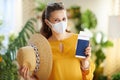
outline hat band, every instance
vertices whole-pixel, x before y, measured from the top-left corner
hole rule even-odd
[[[33,44],[31,44],[31,47],[33,47],[35,52],[36,58],[36,66],[34,72],[37,72],[39,70],[40,60],[38,48]]]

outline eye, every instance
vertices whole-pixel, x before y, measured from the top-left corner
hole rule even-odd
[[[56,22],[60,22],[60,20],[58,19],[53,20]]]
[[[66,21],[66,18],[63,18],[63,21]]]

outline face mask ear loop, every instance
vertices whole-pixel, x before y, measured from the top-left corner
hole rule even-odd
[[[47,20],[50,25],[51,28],[53,28],[53,24],[48,20]]]

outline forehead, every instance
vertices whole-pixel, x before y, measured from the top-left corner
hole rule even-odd
[[[66,10],[57,10],[52,12],[51,11],[50,18],[59,18],[66,17]]]

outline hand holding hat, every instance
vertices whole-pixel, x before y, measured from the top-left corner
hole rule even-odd
[[[39,80],[46,80],[48,79],[52,69],[52,53],[50,45],[46,38],[44,37],[40,34],[35,34],[30,38],[29,42],[29,46],[26,46],[19,49],[17,55],[17,60],[20,66],[24,66],[28,67],[31,72],[35,72],[34,73],[37,77]]]

